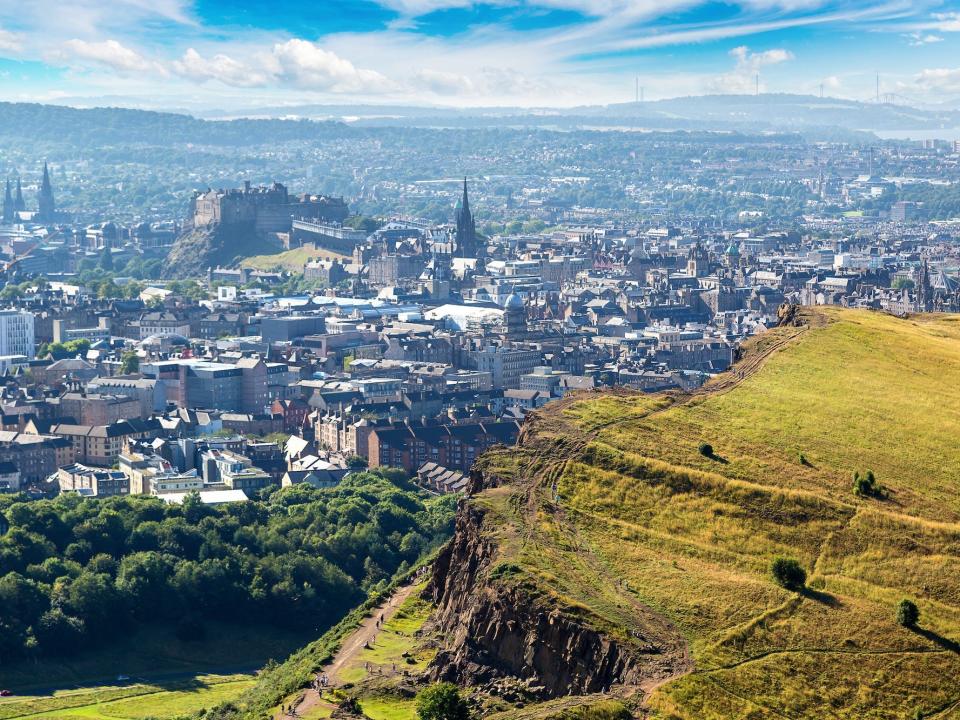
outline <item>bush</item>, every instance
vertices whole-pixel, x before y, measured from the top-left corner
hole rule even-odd
[[[853,478],[853,489],[855,494],[862,497],[877,497],[881,496],[882,492],[880,487],[877,483],[873,472],[868,470],[864,476],[860,476],[859,472],[855,472]]]
[[[791,558],[777,557],[772,561],[770,570],[775,582],[782,587],[789,590],[799,591],[805,586],[806,578],[806,572],[797,560]]]
[[[420,720],[466,720],[469,716],[468,708],[458,689],[453,683],[443,682],[434,685],[420,692],[416,700],[416,710]]]
[[[709,458],[713,457],[714,453],[713,449],[711,444],[707,443],[701,443],[698,449],[700,454],[704,456]]]
[[[897,606],[896,615],[896,619],[899,624],[905,627],[912,627],[916,625],[919,619],[919,609],[915,603],[907,599],[902,599]]]

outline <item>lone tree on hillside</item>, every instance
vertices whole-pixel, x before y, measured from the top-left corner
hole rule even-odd
[[[804,588],[806,580],[806,572],[797,560],[791,558],[777,557],[772,561],[770,569],[772,575],[776,583],[782,587],[789,590],[798,591]]]
[[[896,618],[898,623],[905,627],[911,628],[915,626],[919,620],[919,609],[915,603],[907,599],[903,599],[898,603],[896,611]]]
[[[459,690],[453,683],[443,682],[434,685],[420,692],[417,697],[416,704],[417,713],[420,720],[466,720],[469,716],[469,709]]]
[[[699,445],[698,451],[702,456],[710,458],[714,456],[714,451],[712,445],[708,443],[704,442]]]

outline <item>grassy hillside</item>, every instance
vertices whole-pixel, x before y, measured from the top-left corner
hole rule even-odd
[[[351,256],[338,253],[331,250],[301,247],[277,253],[251,256],[246,258],[240,262],[241,266],[265,271],[282,270],[302,274],[304,265],[308,262],[319,259],[330,260],[337,259],[350,262]]]
[[[674,718],[895,718],[960,716],[960,581],[960,443],[960,318],[945,315],[902,320],[876,313],[828,310],[803,315],[804,326],[779,328],[751,342],[736,369],[694,396],[591,395],[568,401],[533,418],[520,449],[486,457],[485,472],[512,481],[473,499],[487,511],[486,530],[498,541],[497,582],[522,584],[546,606],[560,606],[641,651],[644,628],[665,619],[688,640],[692,671],[661,685],[649,684],[647,706],[655,716]],[[797,558],[808,572],[807,590],[785,591],[772,580],[768,567],[776,555]],[[919,627],[910,630],[896,623],[895,607],[902,598],[914,599],[922,611]],[[854,495],[852,473],[872,470],[883,489],[875,498]],[[710,457],[699,450],[704,442],[714,446]]]

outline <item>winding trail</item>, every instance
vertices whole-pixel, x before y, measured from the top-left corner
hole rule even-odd
[[[409,584],[400,588],[385,602],[373,611],[370,616],[364,619],[360,626],[344,639],[332,662],[318,671],[326,673],[329,680],[329,687],[336,687],[339,683],[339,673],[353,661],[368,644],[373,644],[373,640],[380,630],[380,617],[384,623],[390,620],[397,611],[415,590],[416,584]],[[311,711],[320,707],[332,708],[336,707],[324,699],[318,691],[311,687],[305,691],[292,705],[292,711],[285,713],[277,713],[276,718],[304,716]]]

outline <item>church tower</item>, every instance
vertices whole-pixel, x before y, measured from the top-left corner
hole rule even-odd
[[[928,263],[924,258],[921,268],[919,281],[917,285],[917,308],[918,312],[931,312],[933,308],[933,293],[930,279]]]
[[[2,219],[5,224],[12,224],[14,221],[14,202],[11,190],[10,180],[7,178],[6,183],[2,214]]]
[[[477,257],[477,243],[475,221],[470,209],[466,178],[464,178],[462,198],[457,203],[455,218],[456,230],[456,252],[461,257]]]
[[[21,184],[21,179],[18,175],[16,186],[16,193],[14,205],[14,210],[17,212],[21,212],[26,210],[26,205],[23,196]]]
[[[47,162],[45,160],[44,164],[42,181],[38,199],[38,219],[42,221],[52,221],[56,215],[55,204],[52,187],[50,180]]]

